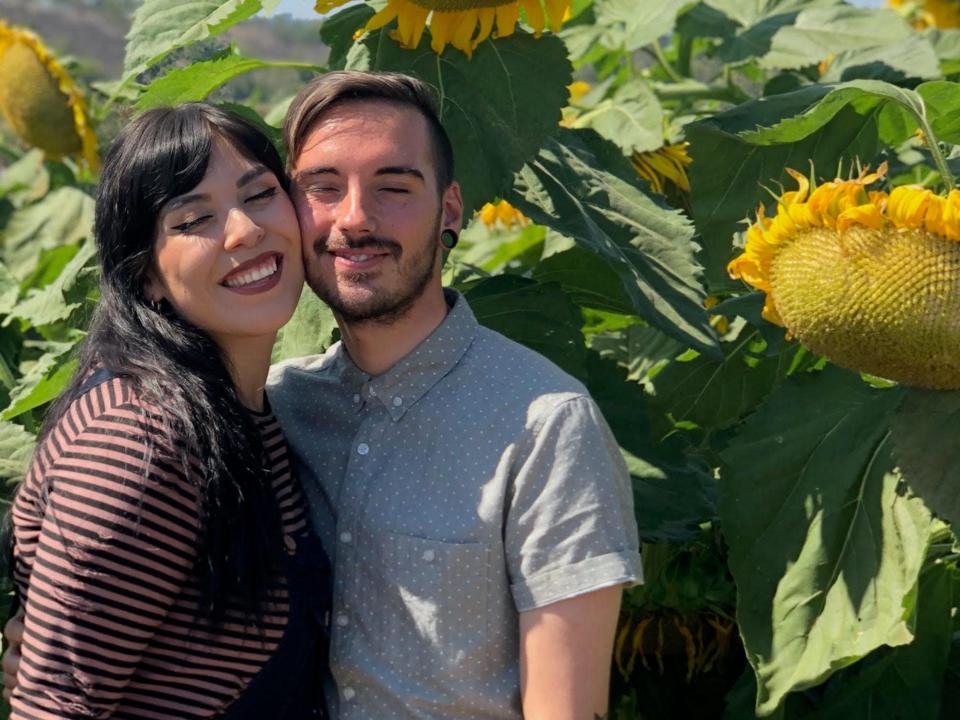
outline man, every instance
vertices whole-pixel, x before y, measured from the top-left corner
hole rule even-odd
[[[292,102],[284,127],[295,204],[301,226],[308,284],[335,312],[343,340],[324,355],[283,363],[272,371],[267,392],[298,462],[316,527],[334,563],[331,662],[341,720],[408,718],[465,719],[589,720],[606,712],[610,659],[622,585],[641,580],[640,562],[627,473],[612,435],[583,387],[542,357],[478,325],[463,297],[440,286],[443,249],[454,246],[462,221],[462,199],[453,175],[452,151],[425,85],[403,75],[339,72],[316,78]]]

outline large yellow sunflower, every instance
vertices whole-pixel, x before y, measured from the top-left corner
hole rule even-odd
[[[890,6],[899,9],[916,28],[921,29],[928,27],[946,28],[960,28],[960,0],[888,0]]]
[[[496,26],[496,37],[505,37],[513,34],[522,7],[530,24],[538,36],[548,24],[553,31],[558,31],[570,8],[571,0],[388,0],[387,5],[371,18],[362,31],[367,32],[379,29],[397,18],[398,28],[395,36],[404,48],[417,48],[425,27],[429,24],[432,39],[431,46],[436,53],[442,53],[448,43],[470,56],[478,44],[490,37]],[[322,13],[329,10],[347,0],[317,0],[316,9]]]
[[[857,179],[828,181],[812,190],[808,179],[789,169],[799,188],[780,195],[775,215],[768,217],[761,205],[756,222],[748,229],[744,252],[728,264],[729,274],[766,293],[765,318],[783,326],[804,344],[839,365],[913,385],[941,389],[960,388],[960,191],[952,191],[945,197],[919,187],[898,187],[891,192],[871,191],[867,187],[882,178],[887,168],[883,166],[875,173],[864,173]]]
[[[27,144],[44,150],[49,158],[58,159],[66,155],[77,155],[94,170],[99,166],[96,139],[89,122],[83,96],[68,74],[36,35],[24,29],[12,27],[0,20],[0,114],[16,135]]]

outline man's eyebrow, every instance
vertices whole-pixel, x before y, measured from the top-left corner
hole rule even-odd
[[[298,180],[302,178],[329,174],[336,175],[340,174],[337,169],[331,166],[315,166],[296,173],[296,179]]]
[[[423,182],[424,180],[424,174],[416,168],[404,166],[386,166],[378,169],[375,173],[376,176],[387,175],[409,175],[417,178]]]

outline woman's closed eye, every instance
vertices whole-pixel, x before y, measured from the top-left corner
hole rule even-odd
[[[245,199],[245,202],[250,203],[255,203],[259,201],[266,201],[276,196],[278,190],[278,186],[272,186]]]
[[[172,229],[180,233],[186,233],[198,228],[211,218],[211,215],[205,215],[195,218],[186,220],[179,224],[172,226]]]

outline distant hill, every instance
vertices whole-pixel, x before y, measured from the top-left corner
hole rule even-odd
[[[130,25],[130,16],[139,3],[128,0],[0,0],[0,17],[15,25],[26,26],[41,36],[48,45],[59,53],[71,56],[78,61],[84,79],[113,79],[119,76],[122,68],[126,35]],[[268,18],[255,18],[244,23],[209,43],[212,48],[233,41],[244,54],[270,60],[294,59],[319,64],[326,62],[328,51],[318,38],[321,21],[297,20],[287,14]],[[264,75],[269,79],[261,82],[270,87],[261,89],[259,95],[275,96],[297,86],[299,82],[295,73],[274,71]]]

